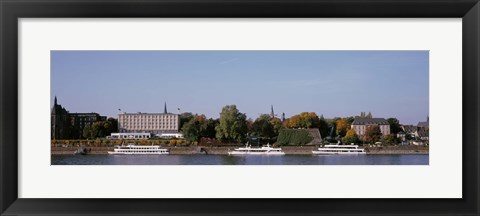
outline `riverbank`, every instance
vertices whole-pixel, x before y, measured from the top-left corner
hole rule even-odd
[[[415,154],[429,154],[429,147],[427,146],[386,146],[384,147],[366,147],[365,149],[367,153],[367,154],[374,155],[386,155]]]
[[[227,155],[229,151],[242,146],[221,146],[217,147],[209,146],[167,146],[163,147],[169,150],[170,154],[175,155],[207,154],[214,155]],[[429,150],[428,146],[387,146],[383,147],[365,147],[367,154],[376,155],[397,155],[420,154],[429,154]],[[319,147],[311,146],[283,146],[282,149],[287,155],[311,155],[313,150],[315,150]],[[51,147],[51,155],[66,155],[73,154],[79,147]],[[108,151],[113,151],[114,147],[97,147],[93,146],[91,147],[85,147],[89,150],[89,154],[108,154]]]

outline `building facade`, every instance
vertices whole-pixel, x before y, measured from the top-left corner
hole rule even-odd
[[[57,98],[55,97],[53,106],[51,112],[51,139],[80,139],[84,138],[83,133],[85,126],[90,125],[98,121],[103,121],[107,120],[107,116],[102,116],[97,113],[70,113],[63,107],[57,103]]]
[[[429,143],[429,118],[427,115],[427,121],[419,122],[416,126],[414,125],[402,125],[401,127],[404,132],[404,137],[402,137],[402,141],[404,141],[409,144],[418,145],[428,145]]]
[[[366,118],[356,117],[353,122],[351,126],[351,128],[355,130],[356,134],[360,136],[364,136],[366,131],[368,127],[375,126],[379,126],[381,132],[383,136],[391,134],[390,133],[390,125],[386,119],[382,118]]]
[[[90,125],[98,121],[106,121],[108,117],[104,116],[99,115],[101,114],[91,112],[93,113],[69,113],[70,119],[70,123],[72,126],[72,134],[74,139],[79,139],[83,138],[83,133],[85,126]]]
[[[147,139],[151,138],[151,134],[149,133],[111,133],[111,135],[106,137],[108,138],[106,139],[116,140],[127,139],[131,139],[131,140],[135,139],[136,140]]]
[[[55,96],[54,103],[54,104],[51,110],[51,138],[52,140],[59,139],[67,139],[69,138],[66,138],[71,136],[71,132],[70,119],[68,115],[68,111],[63,107],[61,105],[57,104],[57,99]]]
[[[140,113],[142,112],[134,113],[125,113],[119,114],[118,120],[119,124],[119,131],[122,133],[149,133],[154,134],[161,135],[165,133],[178,133],[179,129],[180,122],[180,118],[178,114],[168,113],[165,104],[165,108],[163,113]]]

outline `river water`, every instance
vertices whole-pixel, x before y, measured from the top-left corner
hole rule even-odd
[[[216,155],[51,155],[51,165],[429,165],[429,155],[320,155],[303,155],[265,156],[258,155],[240,156]]]

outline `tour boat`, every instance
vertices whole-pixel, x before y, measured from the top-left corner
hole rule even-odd
[[[267,146],[263,146],[258,148],[253,148],[247,143],[245,147],[234,149],[233,151],[229,151],[228,154],[231,155],[285,155],[281,148],[272,148],[268,143]]]
[[[358,148],[358,145],[345,145],[333,144],[331,145],[326,145],[320,148],[319,147],[317,151],[312,151],[313,154],[321,155],[325,155],[340,154],[351,155],[366,154],[365,150],[362,148]]]
[[[159,147],[161,146],[152,146],[154,145],[148,146],[141,146],[130,144],[129,145],[115,146],[114,151],[110,151],[107,153],[112,154],[135,155],[151,155],[149,154],[160,155],[169,154],[168,149],[163,149]]]

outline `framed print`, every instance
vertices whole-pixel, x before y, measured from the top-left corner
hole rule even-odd
[[[67,214],[76,215],[181,215],[232,214],[259,215],[268,214],[291,215],[305,214],[320,215],[478,215],[478,98],[479,6],[477,1],[371,1],[272,1],[268,2],[206,1],[39,1],[2,1],[1,76],[1,215]]]

